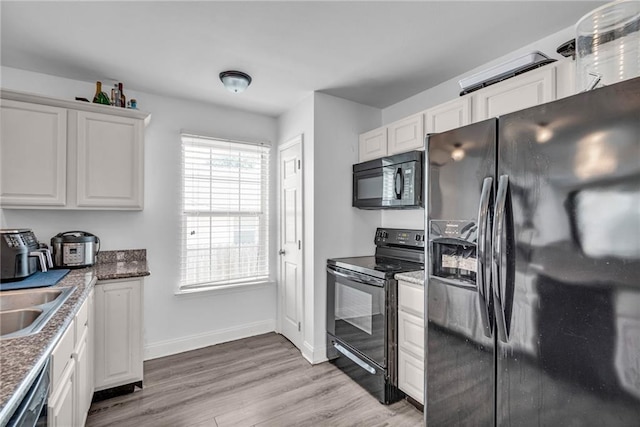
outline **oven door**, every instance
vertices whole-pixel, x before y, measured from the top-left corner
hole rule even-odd
[[[327,332],[333,336],[383,368],[387,367],[386,352],[387,317],[385,280],[361,274],[329,265],[327,269]]]

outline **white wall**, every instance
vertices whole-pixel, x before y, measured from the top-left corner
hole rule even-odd
[[[363,132],[376,126],[380,119],[380,110],[321,93],[315,93],[314,122],[315,146],[314,154],[315,170],[315,204],[314,279],[314,361],[326,360],[326,262],[328,258],[372,255],[375,249],[374,240],[375,230],[381,222],[380,211],[363,210],[352,207],[352,165],[358,162],[358,135]]]
[[[327,258],[372,254],[374,250],[373,241],[374,232],[380,221],[380,213],[376,211],[364,211],[351,207],[351,196],[352,165],[358,161],[358,135],[367,129],[378,126],[381,119],[381,110],[324,94],[314,93],[279,118],[278,143],[282,144],[300,134],[304,135],[303,149],[304,209],[304,312],[303,327],[304,339],[302,355],[313,364],[326,360],[326,275],[325,268]]]
[[[145,280],[144,317],[145,327],[144,342],[146,359],[274,330],[276,314],[276,291],[274,283],[245,290],[204,292],[188,295],[175,295],[179,278],[180,159],[181,155],[180,134],[181,129],[201,132],[207,135],[237,139],[276,141],[277,121],[273,118],[221,107],[137,92],[128,89],[125,81],[125,94],[138,100],[139,108],[152,113],[150,125],[146,128],[145,155],[145,210],[138,212],[44,211],[2,209],[2,227],[31,227],[39,239],[46,242],[57,232],[82,229],[100,236],[103,250],[146,248],[151,275]],[[2,67],[0,78],[0,85],[5,88],[72,100],[76,96],[91,98],[95,91],[95,84]],[[276,218],[275,205],[270,208],[270,229],[275,230]],[[275,180],[271,181],[271,200],[275,200]],[[273,239],[270,243],[271,253],[275,253],[276,243]],[[271,266],[274,274],[276,257],[272,255]],[[272,166],[275,170],[275,145],[272,154]]]
[[[458,76],[454,76],[445,82],[432,88],[419,93],[413,96],[388,107],[382,110],[382,125],[388,124],[399,119],[440,104],[458,97],[461,89],[458,83],[459,80],[504,62],[535,51],[540,51],[553,59],[568,60],[556,53],[557,47],[567,41],[575,37],[575,31],[573,26],[567,28],[521,48],[501,57],[472,69]]]
[[[280,116],[278,120],[278,145],[283,144],[299,135],[303,135],[303,166],[302,170],[303,176],[303,208],[304,212],[303,223],[303,279],[304,287],[303,291],[304,317],[302,321],[304,344],[303,342],[302,355],[313,364],[314,359],[313,330],[313,312],[314,236],[314,153],[314,118],[313,114],[314,106],[314,94],[309,95],[296,106]],[[280,238],[276,232],[275,239]]]

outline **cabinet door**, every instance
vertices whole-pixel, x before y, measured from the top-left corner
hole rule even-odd
[[[76,403],[75,425],[80,426],[84,425],[88,412],[91,401],[92,395],[89,390],[89,375],[90,377],[88,354],[88,329],[85,327],[83,335],[80,339],[74,354],[76,365],[75,397]]]
[[[87,343],[88,347],[87,352],[88,370],[89,374],[87,379],[88,383],[87,387],[89,394],[89,406],[91,402],[95,388],[95,340],[95,290],[92,290],[88,298],[88,325],[87,323],[88,331],[88,341]]]
[[[96,353],[95,362],[95,387],[96,391],[116,386],[128,384],[142,380],[143,372],[142,347],[142,280],[121,280],[98,282],[95,288],[96,295],[95,348]]]
[[[425,113],[425,123],[426,133],[436,133],[443,132],[463,126],[471,123],[471,96],[466,96],[445,103],[429,109]]]
[[[423,149],[424,145],[424,139],[423,114],[421,113],[406,118],[391,124],[387,127],[388,131],[388,154],[390,155],[415,150]]]
[[[76,368],[75,399],[76,397],[76,425],[84,425],[91,402],[93,394],[93,364],[91,360],[93,353],[90,348],[92,341],[90,323],[91,313],[93,310],[93,290],[85,301],[75,317],[76,339],[76,347],[74,351],[74,357]]]
[[[473,97],[476,102],[476,110],[477,114],[474,118],[474,122],[498,116],[555,100],[556,94],[556,79],[555,68],[548,66],[518,76],[477,91]]]
[[[398,346],[412,353],[416,356],[422,357],[424,353],[424,319],[407,313],[399,310],[398,315]]]
[[[76,406],[76,402],[74,398],[75,367],[73,360],[66,368],[48,401],[47,415],[48,427],[64,427],[75,426]]]
[[[51,353],[51,365],[50,376],[52,389],[56,389],[61,380],[61,379],[69,364],[73,364],[73,354],[75,343],[74,333],[75,325],[75,318],[67,328]]]
[[[359,162],[363,162],[374,159],[386,156],[387,154],[387,128],[383,127],[364,133],[359,136]]]
[[[78,111],[77,116],[77,207],[96,207],[139,210],[143,208],[143,192],[144,130],[142,120],[128,118],[97,113]]]
[[[20,206],[64,206],[66,202],[67,109],[7,100],[2,100],[0,116],[0,202],[3,207]]]
[[[419,358],[400,348],[398,358],[399,363],[398,370],[398,388],[419,402],[424,404],[424,359]]]
[[[398,283],[398,306],[399,310],[408,312],[424,319],[424,287],[420,285],[400,280]]]

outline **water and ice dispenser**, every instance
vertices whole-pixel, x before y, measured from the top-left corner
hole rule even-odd
[[[429,224],[431,253],[431,275],[443,279],[447,282],[463,286],[475,286],[476,282],[477,264],[477,232],[478,228],[475,221],[451,220],[431,220]]]

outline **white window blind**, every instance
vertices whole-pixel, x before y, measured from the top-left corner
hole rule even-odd
[[[182,271],[181,290],[188,290],[260,282],[268,279],[268,208],[269,146],[227,141],[182,134],[182,160],[183,174],[182,197],[183,201],[182,230]]]

